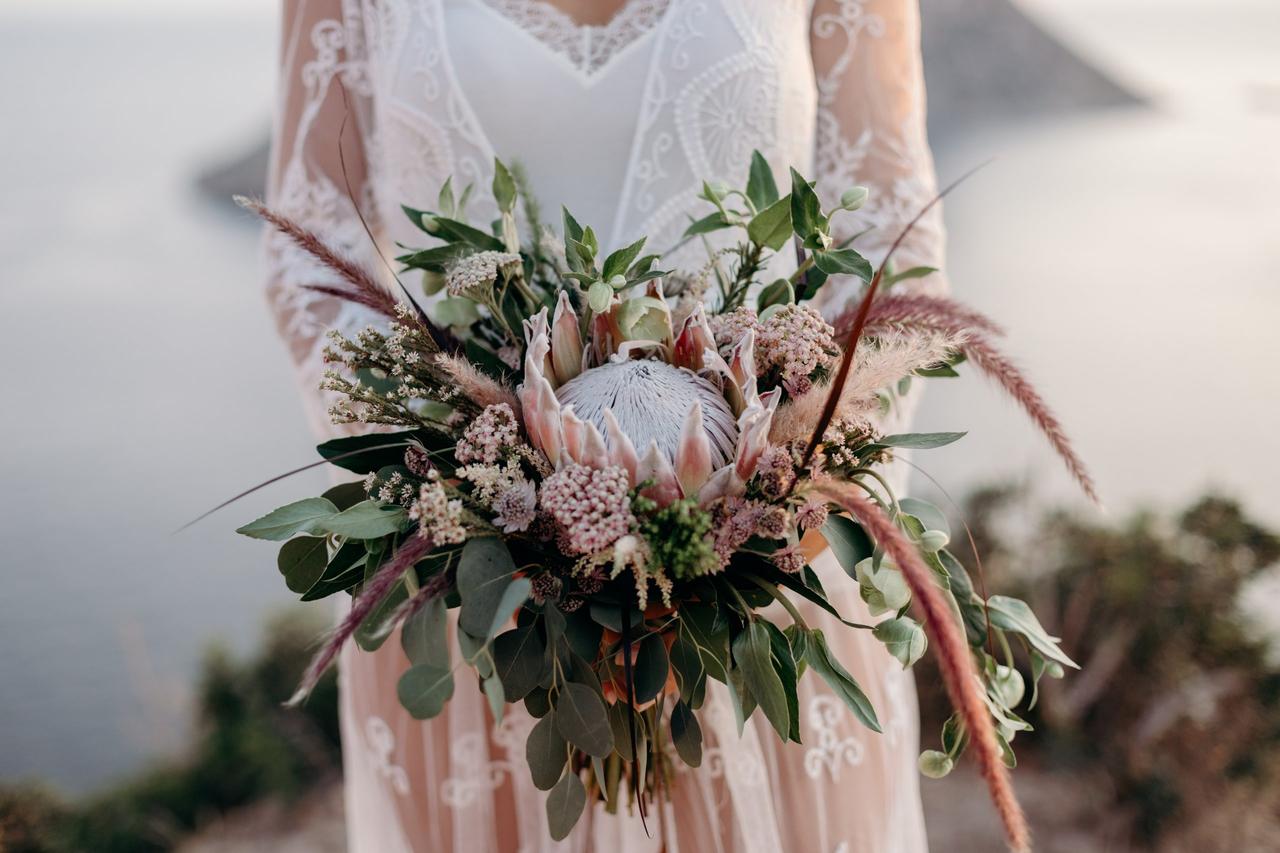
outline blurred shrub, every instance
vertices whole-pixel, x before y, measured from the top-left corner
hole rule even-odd
[[[1018,739],[1017,750],[1024,761],[1090,773],[1101,770],[1115,788],[1115,808],[1125,816],[1135,848],[1166,850],[1280,849],[1280,670],[1261,631],[1244,614],[1239,603],[1246,584],[1280,560],[1280,537],[1251,520],[1234,501],[1206,496],[1171,520],[1143,512],[1116,526],[1067,512],[1054,512],[1020,535],[1011,531],[1010,516],[1027,503],[1015,490],[993,489],[974,494],[965,510],[989,584],[1029,600],[1050,632],[1062,636],[1064,649],[1084,666],[1060,682],[1046,679],[1031,719],[1037,731]],[[1276,846],[1253,844],[1263,836]],[[936,708],[941,696],[926,700]],[[978,576],[970,553],[969,568]]]
[[[185,760],[153,769],[80,803],[67,804],[39,787],[0,788],[0,849],[8,853],[64,853],[93,850],[97,853],[142,853],[167,850],[204,821],[231,808],[273,796],[292,799],[338,768],[340,760],[336,680],[330,673],[302,709],[283,708],[309,658],[319,627],[311,620],[292,616],[271,621],[266,630],[262,650],[249,662],[235,662],[222,649],[211,650],[204,665],[198,693],[198,717],[192,750]]]

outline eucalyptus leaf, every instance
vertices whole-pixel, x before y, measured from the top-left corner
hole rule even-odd
[[[237,533],[253,538],[274,541],[281,541],[289,538],[298,533],[314,533],[318,531],[317,524],[337,514],[337,507],[330,501],[324,498],[312,497],[280,507],[252,522],[237,529]]]
[[[422,438],[422,432],[410,430],[393,433],[377,433],[333,439],[316,446],[318,454],[336,466],[363,475],[372,473],[387,465],[402,464],[411,439]]]
[[[363,542],[346,542],[330,559],[323,573],[301,598],[303,602],[318,600],[335,593],[351,589],[364,578],[365,563],[369,555]]]
[[[870,539],[861,526],[847,516],[831,514],[820,530],[836,558],[850,577],[855,577],[858,563],[874,555],[874,547]]]
[[[501,680],[507,701],[514,702],[522,699],[536,688],[543,677],[545,665],[545,647],[535,625],[530,624],[516,628],[497,636],[493,643],[493,656],[496,674]]]
[[[612,731],[603,700],[600,695],[587,685],[571,682],[563,684],[555,703],[555,717],[558,730],[564,738],[582,751],[592,756],[605,757],[613,750],[614,746]]]
[[[322,497],[330,501],[341,511],[349,508],[365,499],[366,495],[363,481],[353,481],[334,486],[322,493]]]
[[[482,680],[482,688],[490,707],[496,725],[501,725],[504,715],[506,702],[504,689],[500,679],[494,674]]]
[[[578,776],[569,770],[552,789],[546,800],[546,810],[551,838],[557,842],[566,839],[583,813],[586,803],[586,790]]]
[[[323,538],[302,536],[289,540],[282,546],[277,559],[277,565],[280,572],[284,577],[286,585],[290,591],[300,594],[306,593],[323,575],[328,563],[328,542]]]
[[[496,637],[499,632],[515,615],[530,597],[532,589],[531,581],[527,578],[517,578],[512,581],[503,592],[498,604],[489,630],[486,636],[487,640]]]
[[[467,328],[480,320],[480,314],[477,303],[468,298],[460,296],[451,296],[440,300],[431,306],[430,312],[433,319],[441,325],[453,328]]]
[[[474,637],[489,638],[508,587],[512,582],[516,567],[506,544],[497,537],[479,537],[468,540],[462,550],[456,577],[456,581],[461,601],[459,624],[463,630]]]
[[[454,687],[453,675],[450,669],[428,664],[420,664],[412,667],[403,674],[397,683],[397,693],[401,703],[416,720],[430,719],[438,715],[453,695]]]
[[[643,704],[655,698],[666,683],[669,672],[669,659],[665,644],[659,634],[651,634],[640,643],[633,670],[635,698],[637,702]]]
[[[531,729],[526,742],[526,757],[535,787],[543,791],[548,791],[555,787],[563,772],[568,756],[567,743],[556,727],[554,709],[540,719]]]
[[[450,663],[447,641],[447,609],[443,597],[438,596],[428,600],[403,622],[401,633],[401,645],[411,664],[429,664],[439,667],[448,667]]]
[[[681,701],[673,706],[670,719],[670,730],[673,743],[680,758],[690,767],[699,767],[702,760],[702,732],[696,716],[688,705]]]
[[[918,768],[923,775],[933,779],[940,779],[948,775],[954,767],[953,759],[945,753],[935,750],[924,750],[918,758]]]
[[[909,617],[903,616],[879,622],[873,630],[873,635],[884,644],[891,654],[901,662],[905,668],[911,666],[923,656],[927,648],[927,638],[921,625]]]

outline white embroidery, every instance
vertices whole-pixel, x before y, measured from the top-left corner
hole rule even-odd
[[[629,0],[607,23],[600,25],[579,24],[570,15],[544,0],[480,0],[551,50],[567,59],[580,73],[589,78],[599,74],[614,57],[654,29],[672,0]]]
[[[367,747],[373,758],[375,771],[386,780],[398,795],[407,796],[410,792],[410,785],[407,773],[404,768],[392,762],[395,746],[395,738],[388,724],[381,717],[371,716],[366,720],[365,735]]]
[[[839,723],[846,713],[843,704],[833,696],[820,694],[810,700],[808,712],[809,724],[817,735],[817,744],[807,750],[804,759],[804,769],[811,779],[818,780],[825,769],[833,782],[838,782],[841,768],[844,763],[855,768],[863,759],[864,747],[861,741],[852,736],[840,737]]]
[[[511,708],[501,724],[495,726],[490,734],[471,732],[458,736],[450,749],[450,761],[451,775],[444,780],[441,789],[441,798],[445,805],[457,810],[472,805],[481,794],[495,790],[501,786],[506,776],[528,772],[523,761],[525,746],[529,733],[536,721],[521,709]],[[504,751],[504,758],[491,758],[490,743]]]

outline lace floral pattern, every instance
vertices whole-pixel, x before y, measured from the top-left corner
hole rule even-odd
[[[589,78],[599,73],[616,56],[656,27],[672,0],[629,0],[607,23],[600,25],[580,24],[569,15],[545,0],[480,0],[551,50],[563,57],[582,75]]]

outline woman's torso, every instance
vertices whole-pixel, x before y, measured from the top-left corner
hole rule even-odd
[[[431,210],[441,183],[452,174],[456,188],[474,182],[473,220],[486,222],[495,214],[488,193],[494,156],[522,165],[548,219],[558,222],[561,203],[594,228],[607,249],[647,234],[656,249],[673,245],[691,218],[706,213],[696,196],[703,180],[742,183],[752,149],[759,149],[782,176],[790,165],[804,172],[812,162],[816,92],[808,39],[809,0],[627,0],[606,26],[581,26],[547,2],[520,0],[382,0],[358,3],[359,22],[367,55],[368,138],[373,198],[390,239],[411,244],[422,241],[398,210],[402,203]]]

